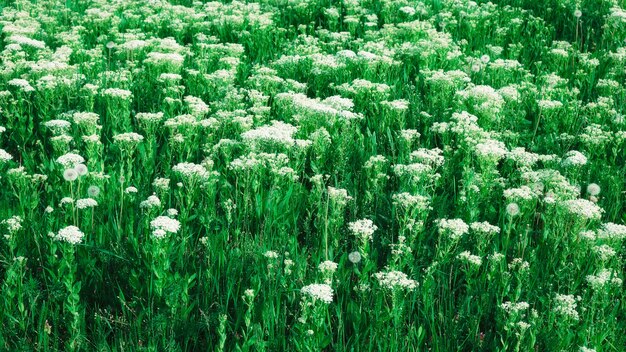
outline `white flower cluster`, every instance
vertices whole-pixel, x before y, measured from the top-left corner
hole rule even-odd
[[[24,92],[31,92],[35,90],[30,84],[27,80],[15,78],[8,81],[8,85],[16,87]]]
[[[524,185],[518,188],[512,188],[504,190],[503,194],[505,199],[508,201],[520,201],[522,200],[527,201],[536,200],[539,196],[529,187]]]
[[[143,40],[135,39],[134,39],[126,41],[118,46],[121,50],[126,51],[136,51],[143,48],[147,46],[147,42]]]
[[[529,168],[536,164],[540,159],[538,154],[530,152],[527,152],[525,148],[521,147],[516,147],[510,151],[507,155],[507,159],[511,160],[517,163],[519,166]]]
[[[263,126],[242,133],[242,138],[247,141],[255,142],[262,141],[269,141],[288,146],[294,144],[293,134],[297,132],[297,128],[289,124],[279,121],[272,121],[271,125],[267,126]]]
[[[91,112],[77,112],[73,113],[72,118],[75,124],[79,125],[90,126],[94,126],[98,123],[99,115],[95,113]]]
[[[150,225],[153,230],[152,234],[156,239],[161,239],[165,237],[167,233],[172,233],[174,234],[178,232],[180,228],[180,223],[178,220],[165,216],[159,216],[151,221]]]
[[[103,96],[111,98],[116,98],[124,100],[129,100],[132,96],[132,92],[128,90],[117,88],[107,88],[109,89],[105,89],[102,93]]]
[[[327,284],[311,284],[306,286],[301,289],[301,293],[311,298],[315,301],[321,301],[327,304],[332,303],[333,299],[333,295],[334,293],[332,288]]]
[[[456,92],[461,98],[483,114],[488,115],[491,119],[495,119],[502,109],[505,102],[501,95],[491,86],[481,85],[474,86],[471,86],[464,90]]]
[[[516,302],[506,301],[500,305],[501,309],[503,309],[508,314],[512,314],[516,315],[527,310],[531,306],[526,302]]]
[[[407,192],[403,192],[401,193],[397,193],[392,196],[393,203],[401,207],[415,209],[423,211],[431,210],[430,203],[430,199],[427,197],[419,195],[413,195]]]
[[[347,107],[343,100],[350,102],[352,104],[351,100],[343,98],[340,105],[336,103],[340,100],[331,97],[321,101],[318,99],[313,99],[306,96],[306,94],[289,92],[290,93],[279,93],[275,96],[276,102],[279,105],[289,107],[297,114],[296,119],[311,117],[324,118],[339,118],[347,120],[362,119],[362,115],[352,112],[349,107]],[[341,105],[340,108],[334,107]]]
[[[338,267],[338,264],[332,261],[326,260],[318,265],[318,269],[323,277],[323,280],[325,284],[331,284],[333,275],[336,271]]]
[[[524,272],[529,270],[530,266],[529,262],[524,260],[521,258],[513,258],[509,264],[508,265],[508,269],[512,271],[515,271]]]
[[[373,240],[373,234],[378,228],[371,220],[367,219],[363,219],[348,223],[348,227],[353,234],[359,238],[364,242],[368,242]]]
[[[283,153],[258,153],[252,152],[231,161],[228,167],[233,170],[238,171],[243,171],[258,168],[267,168],[271,170],[278,170],[282,167],[288,164],[289,160],[288,156]]]
[[[330,186],[327,189],[329,197],[333,202],[339,205],[346,205],[348,201],[352,200],[353,198],[352,197],[348,195],[347,190],[339,188],[335,188]]]
[[[418,285],[417,281],[408,278],[408,277],[405,273],[398,271],[388,271],[386,272],[379,272],[374,274],[374,276],[378,281],[381,287],[390,290],[403,290],[401,289],[411,290],[415,289]]]
[[[164,192],[170,189],[170,179],[168,178],[164,178],[159,177],[155,178],[152,184],[157,190],[164,191]]]
[[[578,351],[579,352],[596,352],[596,349],[586,347],[582,346],[581,345]]]
[[[137,113],[135,116],[139,123],[150,124],[161,122],[163,120],[164,116],[163,112],[159,112],[153,113],[146,112],[144,113]]]
[[[67,131],[71,127],[71,123],[70,122],[65,120],[53,119],[54,120],[45,121],[44,126],[49,129],[55,134],[59,134]]]
[[[340,85],[335,88],[342,93],[355,95],[370,94],[374,94],[386,96],[391,89],[391,87],[386,84],[382,83],[376,83],[363,79],[356,79],[349,83],[345,83]]]
[[[161,206],[161,202],[159,198],[155,195],[151,195],[145,200],[140,203],[140,208],[144,209],[148,209],[157,208]]]
[[[82,242],[84,237],[84,233],[76,226],[68,226],[58,231],[58,232],[54,237],[55,240],[65,242],[72,244],[77,244]]]
[[[611,285],[615,287],[621,287],[623,282],[621,278],[617,277],[617,273],[612,270],[604,268],[600,270],[600,272],[595,275],[587,275],[586,280],[591,287],[595,290],[605,289],[607,285]]]
[[[209,106],[200,98],[192,96],[184,96],[184,100],[187,105],[189,110],[193,115],[202,117],[203,116],[210,112]]]
[[[603,130],[601,125],[596,124],[590,124],[589,126],[585,127],[584,131],[579,135],[580,140],[589,148],[600,148],[604,146],[608,143],[615,138],[612,132]]]
[[[98,206],[98,205],[97,201],[91,198],[86,198],[84,199],[78,199],[76,202],[76,206],[78,209],[82,209],[91,208]]]
[[[413,129],[404,129],[400,131],[400,137],[407,142],[410,142],[419,138],[421,135],[417,130]]]
[[[425,81],[430,84],[436,86],[440,87],[453,88],[460,88],[471,81],[471,79],[465,72],[458,70],[444,71],[440,69],[436,71],[425,70],[424,73],[426,77]]]
[[[398,112],[403,112],[408,110],[409,108],[409,103],[408,101],[403,99],[398,99],[400,100],[386,101],[381,102],[381,105]]]
[[[67,153],[57,158],[57,162],[62,165],[66,168],[73,168],[78,164],[83,164],[86,160],[81,156],[77,154],[73,153]]]
[[[557,314],[573,320],[579,320],[579,315],[576,310],[577,306],[577,303],[580,299],[580,297],[576,297],[572,295],[567,295],[557,294],[555,298],[554,306],[553,311]]]
[[[172,172],[173,171],[179,174],[183,177],[188,180],[206,180],[210,177],[211,173],[202,165],[191,163],[179,163],[172,168]]]
[[[474,222],[470,224],[470,229],[475,232],[480,234],[489,235],[494,235],[500,233],[500,227],[489,224],[491,223],[485,222]]]
[[[600,239],[614,240],[619,241],[626,238],[626,226],[624,225],[612,223],[609,222],[602,225],[602,226],[597,232],[597,238]]]
[[[418,182],[428,180],[434,179],[438,179],[439,174],[434,172],[433,167],[427,164],[419,163],[412,163],[410,164],[397,164],[393,167],[393,171],[397,176],[402,177],[410,177],[412,181]]]
[[[456,256],[459,260],[472,266],[479,267],[482,263],[482,258],[476,255],[472,255],[469,251],[465,251]]]
[[[176,67],[181,67],[184,61],[184,56],[177,53],[167,53],[155,52],[151,52],[147,54],[147,58],[143,62],[152,64],[156,66],[169,65]]]
[[[592,251],[600,258],[601,261],[606,261],[614,257],[617,253],[612,247],[606,244],[601,245],[592,247]]]
[[[121,143],[125,144],[134,145],[142,141],[144,138],[143,136],[137,133],[133,132],[127,132],[129,133],[124,133],[118,134],[113,136],[114,141],[117,143]]]
[[[504,143],[500,141],[492,139],[488,139],[480,143],[476,144],[475,150],[476,155],[479,159],[495,163],[497,162],[506,156],[508,152]]]
[[[7,152],[3,149],[0,149],[0,162],[4,162],[5,163],[13,159],[13,156]]]
[[[266,258],[271,259],[277,259],[279,255],[278,254],[278,253],[274,251],[268,250],[263,254]]]
[[[470,227],[461,219],[440,219],[435,221],[439,231],[440,235],[446,236],[453,240],[458,240],[464,235],[468,233]]]
[[[6,226],[9,233],[10,234],[12,234],[16,232],[22,228],[22,218],[19,216],[13,216],[9,218],[2,221],[1,223],[5,225]]]
[[[423,148],[419,148],[410,154],[410,160],[413,162],[425,164],[430,166],[434,168],[440,167],[444,164],[445,160],[442,150],[438,148],[430,149]]]
[[[548,100],[544,99],[537,101],[538,105],[542,110],[547,111],[553,111],[558,109],[562,107],[563,103],[559,101],[553,100]]]
[[[561,204],[565,210],[569,212],[570,214],[578,216],[583,219],[588,220],[600,220],[604,211],[599,206],[592,202],[588,200],[584,199],[576,199],[572,200],[567,200],[562,202]]]
[[[566,200],[575,198],[580,196],[580,187],[575,185],[570,184],[566,177],[559,173],[559,171],[551,169],[544,169],[536,171],[527,171],[522,173],[522,178],[526,183],[535,188],[533,185],[540,185],[546,195],[551,194],[551,197],[556,200]]]
[[[587,164],[588,159],[581,153],[577,151],[573,150],[565,154],[562,162],[562,166],[567,167],[583,166],[583,165]]]

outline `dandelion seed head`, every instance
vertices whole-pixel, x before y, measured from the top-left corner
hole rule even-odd
[[[506,207],[506,212],[509,216],[514,217],[520,214],[520,209],[518,204],[516,203],[509,203]]]
[[[91,197],[97,197],[100,193],[100,189],[98,186],[92,185],[93,186],[89,186],[87,190],[87,194]]]
[[[601,189],[599,185],[595,183],[592,183],[587,186],[587,193],[592,196],[597,196],[601,191]]]
[[[75,181],[78,177],[78,173],[75,169],[71,168],[70,169],[66,169],[63,174],[63,178],[67,181],[71,182]]]
[[[74,168],[79,176],[83,176],[87,174],[88,173],[88,169],[87,166],[81,163],[80,164],[76,164],[76,165]]]
[[[348,258],[351,263],[356,264],[360,262],[362,258],[360,253],[358,251],[354,251],[354,252],[349,253]]]

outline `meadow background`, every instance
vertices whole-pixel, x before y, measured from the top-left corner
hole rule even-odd
[[[503,0],[494,2],[455,0],[276,0],[207,2],[149,0],[119,1],[2,0],[0,7],[0,350],[13,351],[626,351],[625,255],[626,187],[626,3],[622,0]]]

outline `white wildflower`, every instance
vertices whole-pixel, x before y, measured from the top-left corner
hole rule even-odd
[[[313,301],[321,301],[327,304],[332,303],[333,299],[333,289],[327,284],[311,284],[306,286],[301,289],[301,293],[313,299]]]
[[[435,223],[438,227],[440,235],[446,236],[453,240],[458,240],[469,231],[469,227],[463,220],[459,219],[440,219],[435,221]]]
[[[84,233],[76,226],[68,226],[58,231],[59,232],[54,236],[55,240],[60,241],[66,242],[72,244],[77,244],[82,242],[84,237]]]
[[[373,275],[378,281],[381,287],[391,290],[401,289],[412,290],[416,288],[418,284],[415,280],[409,279],[405,273],[398,271],[389,271],[385,272],[379,272]]]
[[[577,311],[576,312],[578,298],[572,295],[567,295],[557,294],[555,298],[555,304],[552,310],[557,314],[570,319],[575,320],[579,320],[579,315]]]
[[[91,208],[98,206],[98,205],[97,201],[91,198],[86,198],[84,199],[78,199],[76,202],[76,206],[78,209],[82,209]]]
[[[178,220],[165,216],[159,216],[151,221],[150,225],[153,231],[159,230],[164,231],[167,233],[172,233],[174,234],[178,232],[180,228],[180,223]],[[159,237],[156,234],[155,237]]]
[[[371,220],[367,219],[363,219],[348,223],[348,227],[353,234],[359,238],[364,242],[368,242],[373,240],[373,234],[378,228]]]
[[[469,251],[465,251],[456,256],[458,257],[457,258],[463,262],[464,262],[473,266],[478,267],[482,264],[482,260],[480,256],[472,255]]]

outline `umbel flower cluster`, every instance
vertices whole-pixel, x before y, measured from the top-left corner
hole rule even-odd
[[[38,1],[16,0],[0,4],[0,320],[1,351],[251,351],[622,351],[626,345],[625,287],[626,233],[626,2],[617,0],[379,1],[277,0],[142,0]]]

